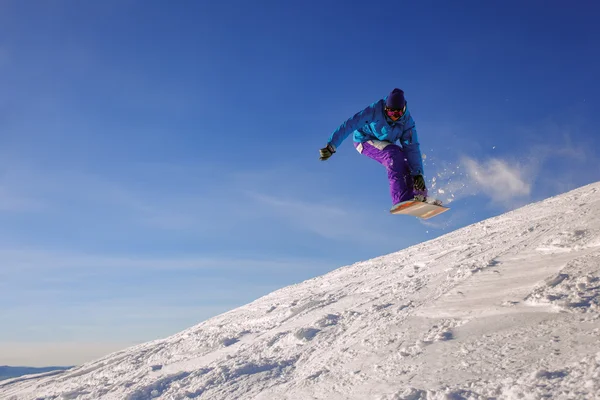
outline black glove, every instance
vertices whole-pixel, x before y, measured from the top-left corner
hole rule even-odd
[[[426,189],[426,185],[424,179],[422,175],[415,175],[417,176],[413,176],[413,187],[414,189],[422,191]]]
[[[324,161],[331,157],[336,151],[334,147],[330,144],[328,143],[326,147],[321,149],[320,150],[320,160]]]

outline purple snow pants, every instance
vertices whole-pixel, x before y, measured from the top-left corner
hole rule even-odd
[[[391,198],[394,204],[413,199],[418,194],[427,196],[426,191],[415,191],[413,188],[413,179],[410,173],[408,163],[401,148],[397,145],[383,141],[369,141],[362,143],[354,143],[354,145],[360,153],[378,162],[386,167],[389,181]]]

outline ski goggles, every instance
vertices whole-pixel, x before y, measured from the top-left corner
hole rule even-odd
[[[385,111],[387,115],[391,118],[399,118],[403,116],[405,114],[406,110],[406,105],[401,109],[395,109],[387,107],[385,107]]]

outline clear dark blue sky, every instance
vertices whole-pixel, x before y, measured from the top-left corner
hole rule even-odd
[[[65,1],[26,2],[13,0],[0,3],[0,305],[0,319],[11,327],[0,332],[0,354],[38,346],[38,364],[75,363],[75,358],[59,359],[43,352],[47,342],[85,342],[89,353],[170,334],[271,291],[350,263],[401,249],[517,207],[599,180],[600,38],[598,2],[514,1],[492,2],[472,1],[374,2],[334,1],[113,1],[91,2]],[[426,178],[432,193],[452,206],[452,210],[428,223],[387,214],[390,205],[385,169],[356,152],[348,139],[328,162],[318,162],[318,152],[334,129],[362,108],[388,94],[395,87],[404,88],[425,155]],[[33,363],[16,355],[0,363]]]

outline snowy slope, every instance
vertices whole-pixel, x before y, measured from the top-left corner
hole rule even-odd
[[[473,225],[403,251],[341,268],[328,274],[283,289],[168,338],[133,347],[60,374],[0,382],[0,399],[249,399],[260,400],[285,399],[378,399],[382,400],[451,399],[600,399],[600,182]]]

